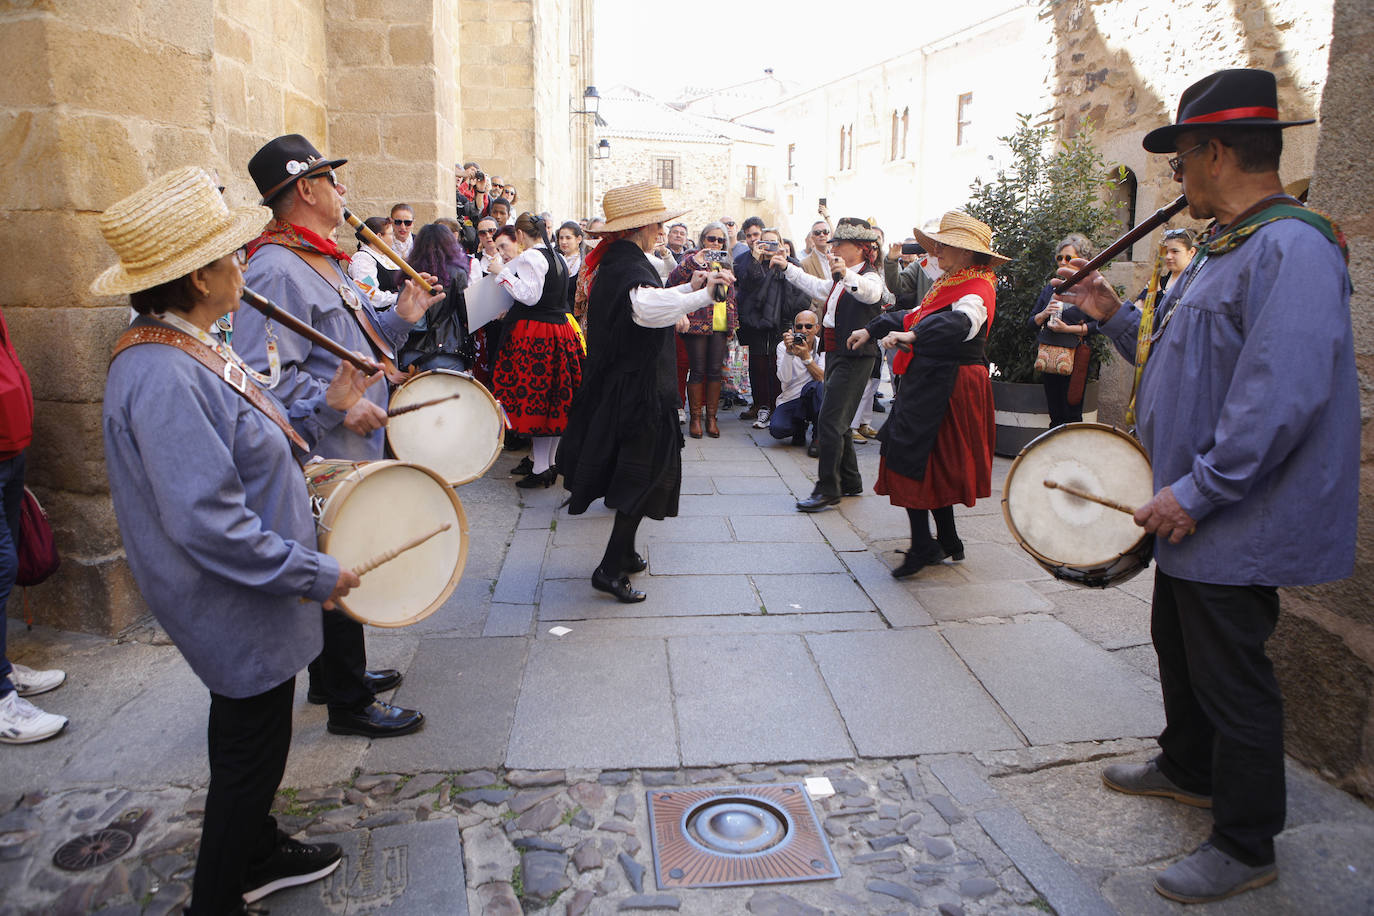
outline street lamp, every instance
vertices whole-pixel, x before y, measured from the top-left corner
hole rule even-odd
[[[610,158],[611,146],[608,139],[602,138],[598,143],[593,152],[590,158],[594,160],[606,160]]]
[[[583,109],[572,108],[569,113],[581,115],[588,114],[595,116],[598,114],[599,109],[600,99],[599,93],[594,85],[590,85],[585,88],[583,96]]]

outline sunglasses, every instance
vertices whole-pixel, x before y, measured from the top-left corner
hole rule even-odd
[[[478,230],[478,236],[490,236],[494,234],[495,230],[485,229],[487,230]]]
[[[735,226],[737,224],[733,221],[723,221],[723,225],[731,227]]]
[[[1184,162],[1187,156],[1207,146],[1207,142],[1203,142],[1167,160],[1168,166],[1173,174],[1179,174],[1182,170]]]
[[[1060,263],[1067,263],[1072,260],[1072,256],[1064,254],[1056,255],[1056,261]]]
[[[715,236],[708,236],[704,238],[704,243],[717,243],[722,244],[727,240],[723,237]]]
[[[332,186],[337,186],[337,181],[335,172],[332,169],[324,172],[309,176],[311,178],[323,178],[329,181]]]
[[[813,230],[811,234],[814,236],[827,236],[831,233],[826,229],[816,229],[818,230]]]
[[[393,218],[392,221],[395,225],[411,226],[415,220],[411,219],[399,219]]]
[[[794,330],[807,330],[812,329],[816,326],[813,324],[794,324]]]

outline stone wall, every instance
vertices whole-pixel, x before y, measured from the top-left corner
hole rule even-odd
[[[744,160],[753,158],[747,150],[739,150],[723,138],[716,142],[629,138],[611,134],[612,158],[593,162],[594,215],[601,215],[601,200],[608,189],[636,182],[656,180],[655,166],[657,158],[672,159],[677,163],[675,188],[661,190],[665,204],[668,208],[689,210],[682,218],[695,241],[703,225],[724,215],[733,215],[739,225],[746,216],[758,214],[770,223],[775,214],[776,200],[746,200],[742,197]],[[757,162],[769,155],[765,147],[749,144],[757,154]]]
[[[524,61],[496,72],[532,73],[536,57],[554,66],[577,43],[579,67],[589,67],[590,0],[538,0],[559,26],[537,38],[528,1],[422,0],[54,0],[39,4],[9,4],[0,13],[0,52],[14,62],[0,88],[0,230],[11,256],[0,263],[0,304],[34,386],[37,408],[28,479],[50,512],[64,564],[57,575],[28,596],[37,621],[66,628],[111,632],[125,627],[145,610],[123,558],[104,471],[100,415],[107,357],[128,319],[127,298],[94,298],[86,291],[94,276],[113,261],[95,222],[99,212],[159,174],[188,163],[216,168],[231,207],[257,202],[246,161],[270,137],[294,131],[304,134],[326,153],[350,159],[341,176],[350,187],[350,205],[361,217],[383,211],[394,200],[408,198],[422,221],[453,212],[453,164],[461,157],[460,138],[473,113],[464,110],[462,40],[488,41],[466,31],[493,21],[510,25],[496,52]],[[547,187],[578,187],[567,140],[552,130],[535,139],[529,76],[522,96],[529,133],[492,136],[487,158],[503,163],[525,155],[528,170],[507,175],[523,190],[532,186],[534,151],[540,152]]]

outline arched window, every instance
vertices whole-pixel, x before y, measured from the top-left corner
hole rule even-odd
[[[1111,189],[1109,195],[1109,201],[1113,214],[1120,224],[1115,230],[1119,233],[1123,233],[1135,225],[1136,215],[1138,186],[1136,174],[1128,167],[1122,165],[1114,168],[1110,173]],[[1125,261],[1135,261],[1134,246],[1133,245],[1124,252]]]

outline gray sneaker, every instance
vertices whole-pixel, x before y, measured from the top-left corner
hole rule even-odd
[[[1187,791],[1176,785],[1161,772],[1153,760],[1143,764],[1114,764],[1106,767],[1102,773],[1102,781],[1107,787],[1126,794],[1169,798],[1198,808],[1212,808],[1212,801],[1210,796]]]
[[[1279,876],[1275,862],[1251,867],[1228,856],[1207,841],[1189,855],[1165,869],[1156,879],[1154,886],[1158,893],[1170,899],[1187,904],[1217,901],[1273,882]]]

